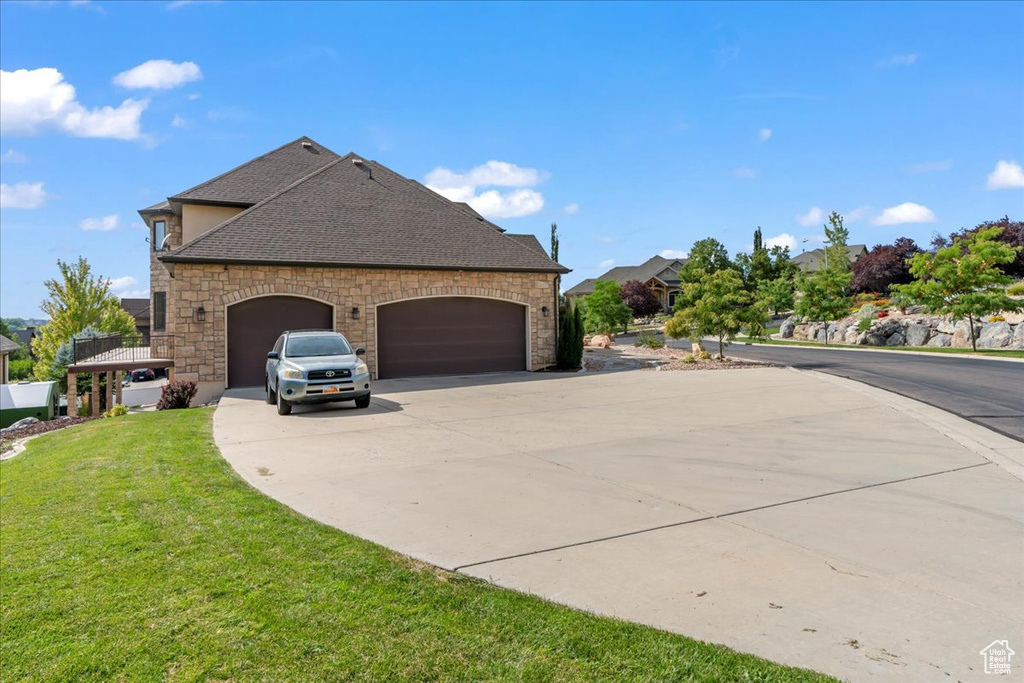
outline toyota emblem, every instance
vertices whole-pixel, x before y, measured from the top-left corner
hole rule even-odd
[[[334,377],[335,373],[333,370],[329,370],[325,372],[325,376],[329,378],[332,377]]]

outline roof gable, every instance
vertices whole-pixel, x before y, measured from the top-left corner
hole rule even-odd
[[[304,136],[247,162],[216,177],[171,197],[171,202],[186,202],[254,205],[309,174],[340,158],[338,154]],[[161,205],[156,205],[148,210],[158,209]]]
[[[546,255],[535,238],[533,246],[521,236],[511,237],[473,212],[394,172],[376,162],[361,160],[350,153],[323,166],[163,257],[166,262],[239,262],[308,265],[525,271],[532,272],[569,272]]]

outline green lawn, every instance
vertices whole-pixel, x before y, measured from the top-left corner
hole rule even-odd
[[[854,350],[916,351],[934,353],[984,355],[998,357],[1024,358],[1024,350],[988,349],[979,349],[975,352],[968,348],[932,347],[910,347],[904,346],[888,347],[853,345],[833,343],[827,345],[820,342],[767,339],[755,339],[740,337],[735,342],[740,343],[750,342],[760,344],[828,347],[833,349]]]
[[[435,569],[307,519],[249,488],[219,455],[212,441],[209,408],[143,414],[100,420],[32,440],[27,451],[0,466],[0,666],[4,680],[93,681],[219,680],[228,681],[407,680],[821,681],[831,679],[650,628],[594,616]]]

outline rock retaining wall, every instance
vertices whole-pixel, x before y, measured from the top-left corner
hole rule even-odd
[[[853,317],[830,323],[803,323],[793,318],[785,320],[774,338],[823,342],[854,345],[970,348],[969,324],[966,319],[955,321],[948,318],[915,313],[905,315],[893,310],[888,316],[871,320],[869,329],[861,330],[861,321]],[[1003,313],[1004,320],[974,322],[978,349],[1009,349],[1024,350],[1024,313]]]

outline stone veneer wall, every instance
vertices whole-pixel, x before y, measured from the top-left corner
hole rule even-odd
[[[553,273],[527,273],[233,265],[176,263],[174,267],[175,277],[170,281],[175,291],[168,312],[168,325],[174,334],[176,379],[217,384],[205,387],[200,398],[218,395],[226,383],[226,334],[227,306],[252,297],[271,295],[300,295],[335,305],[335,329],[345,334],[353,345],[367,348],[366,360],[375,378],[378,370],[375,343],[376,305],[404,299],[431,296],[482,296],[527,304],[530,308],[530,362],[533,370],[553,364],[555,359],[555,327],[557,316],[553,314]],[[205,323],[194,322],[193,311],[201,305],[207,310]],[[352,307],[360,308],[360,320],[351,320]],[[540,310],[545,305],[552,313],[545,317]]]
[[[157,257],[167,252],[155,252],[151,243],[149,247],[150,265],[150,338],[152,356],[164,358],[171,357],[173,352],[166,342],[173,334],[173,322],[171,313],[173,305],[174,297],[171,285],[172,281],[168,269]],[[164,214],[148,216],[149,236],[151,242],[153,237],[152,228],[154,221],[162,220],[166,221],[168,235],[168,250],[176,248],[182,244],[182,232],[181,217],[169,212]],[[153,292],[166,291],[166,301],[167,311],[165,332],[154,332],[152,327],[154,319]]]

